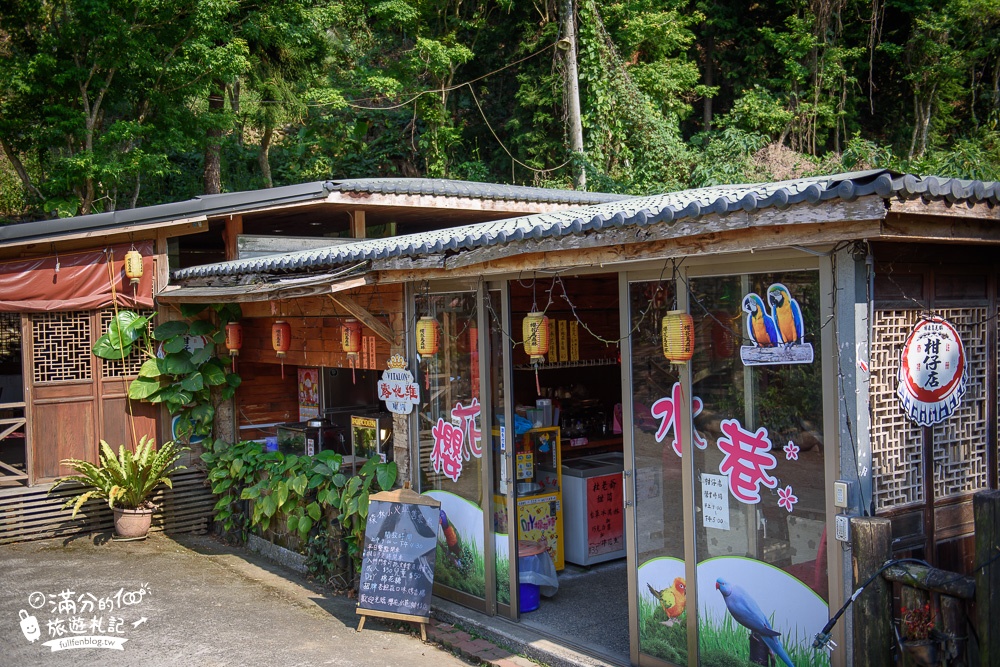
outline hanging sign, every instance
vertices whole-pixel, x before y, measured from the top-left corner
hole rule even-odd
[[[766,302],[757,294],[752,292],[745,295],[742,301],[742,309],[746,315],[746,332],[752,344],[742,346],[740,350],[741,359],[746,366],[813,363],[813,346],[805,340],[805,326],[800,306],[787,287],[780,283],[769,285],[766,295]]]
[[[916,324],[906,340],[901,353],[898,375],[897,395],[904,413],[912,420],[922,426],[932,426],[946,420],[955,412],[965,393],[967,384],[965,350],[959,334],[951,323],[941,317],[935,316],[921,320]]]
[[[406,361],[401,355],[393,355],[387,363],[388,369],[382,373],[382,377],[377,386],[379,399],[385,402],[389,411],[398,414],[409,414],[420,401],[419,390],[419,385],[415,383],[412,373],[406,367]]]
[[[702,509],[703,525],[708,528],[713,528],[723,530],[730,530],[730,513],[728,487],[728,479],[726,475],[701,474],[702,494]]]

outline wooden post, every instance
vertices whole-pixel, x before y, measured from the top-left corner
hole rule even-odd
[[[225,221],[225,227],[223,232],[223,236],[225,243],[225,255],[227,261],[238,259],[239,252],[238,247],[238,236],[243,233],[243,220],[242,215],[236,214],[230,216]]]
[[[351,237],[355,239],[362,239],[366,238],[366,212],[362,208],[354,211],[351,218],[350,231]]]
[[[853,646],[855,667],[879,667],[892,664],[892,648],[894,641],[891,625],[891,592],[889,584],[879,575],[865,589],[853,604]],[[869,580],[891,557],[891,524],[888,519],[872,517],[855,517],[851,519],[853,585],[855,589]]]
[[[975,533],[975,563],[979,568],[974,574],[976,582],[976,610],[979,645],[980,664],[984,667],[1000,664],[1000,580],[1000,533],[1000,491],[993,490],[979,492],[974,495],[973,502]]]

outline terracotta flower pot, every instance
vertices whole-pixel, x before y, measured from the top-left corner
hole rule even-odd
[[[145,537],[149,532],[153,510],[149,508],[125,509],[116,507],[114,510],[114,525],[116,534],[120,537],[125,538],[138,538]]]

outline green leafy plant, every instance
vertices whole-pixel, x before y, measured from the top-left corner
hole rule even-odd
[[[355,572],[359,571],[370,493],[379,490],[390,490],[395,483],[398,472],[395,462],[384,463],[372,458],[352,475],[345,474],[342,468],[343,456],[331,451],[322,451],[312,458],[265,451],[260,443],[246,441],[232,445],[215,440],[211,449],[200,456],[208,467],[208,476],[213,492],[219,496],[215,509],[215,518],[226,532],[236,531],[243,541],[251,531],[260,533],[282,526],[303,543],[313,561],[325,566],[336,560],[342,549],[331,540],[318,538],[331,531],[331,521],[339,524],[343,547],[350,558]]]
[[[51,488],[49,494],[63,484],[74,482],[89,489],[65,501],[64,508],[73,508],[74,519],[84,503],[91,498],[105,499],[111,508],[134,509],[150,507],[149,498],[155,489],[162,484],[172,489],[170,475],[186,467],[175,464],[186,449],[179,447],[172,441],[166,442],[158,448],[154,448],[155,441],[143,435],[134,453],[122,444],[117,453],[102,439],[98,465],[78,459],[65,459],[61,463],[75,470],[78,474],[59,478]]]
[[[343,538],[355,572],[360,572],[365,530],[368,515],[369,497],[376,484],[379,490],[390,490],[395,483],[398,473],[396,462],[382,463],[372,457],[361,467],[354,476],[346,477],[342,475],[334,479],[334,484],[340,494],[328,496],[328,501],[338,512],[338,520],[341,525]]]
[[[171,415],[179,417],[176,432],[184,440],[194,435],[206,437],[211,435],[215,411],[212,400],[212,389],[217,389],[225,400],[231,399],[241,381],[239,375],[227,371],[229,356],[216,354],[225,339],[225,325],[242,317],[238,304],[223,304],[212,306],[219,324],[210,319],[193,319],[189,321],[169,321],[156,326],[149,336],[149,325],[154,314],[143,316],[128,310],[119,310],[93,348],[94,354],[104,359],[119,360],[130,355],[137,346],[147,358],[141,367],[138,376],[129,386],[128,394],[131,399],[165,404]],[[182,314],[189,318],[196,318],[206,309],[205,305],[182,305]],[[152,341],[158,342],[155,352]]]

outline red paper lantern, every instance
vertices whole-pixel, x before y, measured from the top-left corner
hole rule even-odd
[[[281,320],[277,320],[272,326],[272,346],[279,358],[283,358],[287,353],[290,348],[291,336],[291,329],[290,324]]]
[[[731,316],[724,311],[717,311],[712,314],[711,339],[711,347],[713,355],[716,359],[726,359],[732,357],[735,352],[736,345],[735,343],[737,335],[730,324],[731,320]]]
[[[237,322],[229,322],[225,328],[225,346],[229,354],[235,357],[239,355],[243,342],[243,337],[242,326]]]
[[[356,355],[360,352],[362,345],[362,325],[357,319],[348,319],[341,325],[341,341],[343,351],[349,355]]]

